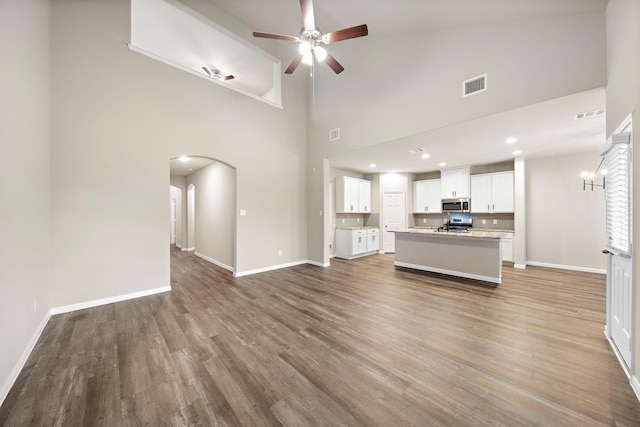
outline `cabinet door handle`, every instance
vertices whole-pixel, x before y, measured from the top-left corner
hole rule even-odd
[[[428,206],[425,206],[425,212],[428,212]]]
[[[490,206],[489,203],[487,207],[488,211],[490,210]]]
[[[367,212],[367,206],[365,206],[364,209],[365,212]]]
[[[351,211],[353,211],[353,205],[351,205],[350,208]]]
[[[492,206],[492,210],[495,210],[495,206],[494,203]]]

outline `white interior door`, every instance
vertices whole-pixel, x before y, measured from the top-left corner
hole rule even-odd
[[[383,196],[383,247],[385,253],[395,253],[395,234],[394,232],[405,228],[405,219],[406,215],[405,206],[405,194],[401,192],[384,192]]]
[[[170,244],[175,244],[176,242],[176,199],[172,197],[171,201],[171,205],[170,207],[171,211],[170,230]]]
[[[607,328],[609,337],[627,367],[630,368],[633,355],[633,307],[634,289],[632,253],[633,220],[632,207],[633,182],[631,150],[631,127],[630,119],[628,125],[612,135],[603,151],[607,173],[606,191],[605,195],[607,216],[607,251],[609,255],[607,278]]]

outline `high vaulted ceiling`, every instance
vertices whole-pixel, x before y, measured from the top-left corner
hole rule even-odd
[[[331,166],[371,174],[370,163],[377,163],[376,171],[423,172],[439,169],[438,162],[447,161],[447,167],[498,162],[513,158],[513,150],[522,150],[525,156],[549,156],[596,149],[605,141],[605,115],[583,120],[573,120],[574,113],[605,108],[604,88],[586,88],[584,92],[438,129],[427,129],[413,136],[397,135],[397,139],[348,152],[344,152],[330,156]],[[604,13],[607,0],[324,0],[314,0],[315,23],[324,33],[364,23],[368,24],[370,37],[347,43],[349,48],[358,49],[355,44],[373,43],[373,37],[435,32],[439,30],[508,24],[521,20],[546,19],[583,14]],[[186,5],[209,4],[221,9],[256,31],[298,36],[302,23],[299,0],[182,0]],[[274,46],[275,51],[282,52],[283,70],[296,53],[296,47],[288,42],[262,39],[253,41],[259,46]],[[354,61],[364,61],[363,55],[350,55],[341,60],[348,71],[355,68]],[[426,147],[431,157],[426,161],[408,153],[409,149]],[[332,84],[332,80],[320,79],[312,89],[317,93],[323,90],[323,85]],[[520,141],[512,146],[507,146],[503,140],[513,135]],[[312,110],[317,107],[311,99],[311,114],[323,114]],[[375,52],[374,46],[366,46],[366,52]],[[251,39],[250,33],[239,35]],[[283,79],[296,77],[282,75]]]

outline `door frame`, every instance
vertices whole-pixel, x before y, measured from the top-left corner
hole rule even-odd
[[[631,157],[630,180],[632,200],[631,209],[632,210],[630,222],[631,232],[631,248],[632,248],[630,264],[631,274],[630,272],[632,286],[631,291],[631,324],[630,349],[631,351],[629,363],[625,361],[612,337],[611,329],[612,321],[611,317],[612,315],[611,304],[613,304],[611,287],[612,271],[612,255],[608,254],[606,285],[606,322],[604,330],[605,336],[613,350],[628,379],[631,379],[633,371],[635,373],[635,339],[636,331],[633,329],[636,324],[637,308],[635,303],[637,294],[635,260],[637,256],[635,251],[636,243],[636,226],[635,217],[637,212],[637,197],[634,197],[634,182],[636,175],[636,168],[634,158],[634,147],[633,113],[628,115],[612,134],[613,135],[623,132],[631,125],[631,136],[630,143],[632,153]]]

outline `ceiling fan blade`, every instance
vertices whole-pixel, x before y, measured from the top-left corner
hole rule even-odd
[[[228,76],[224,76],[221,80],[226,81],[231,80],[235,78],[233,75],[226,75]]]
[[[344,72],[344,67],[331,55],[327,52],[326,57],[324,61],[336,74],[340,74],[343,70]]]
[[[366,24],[356,26],[344,29],[329,33],[325,35],[328,41],[328,43],[332,43],[344,40],[360,37],[368,35],[368,28]]]
[[[203,66],[202,69],[206,72],[207,76],[208,74],[211,78],[212,74],[208,68]]]
[[[264,33],[258,32],[253,32],[253,37],[265,38],[281,40],[290,41],[294,42],[297,41],[297,38],[293,36]]]
[[[298,66],[302,60],[303,59],[303,55],[302,54],[298,54],[293,60],[287,69],[285,70],[285,74],[292,74]]]
[[[315,30],[316,28],[314,16],[313,5],[312,0],[300,0],[301,10],[302,8],[303,23],[305,28],[311,30]]]

